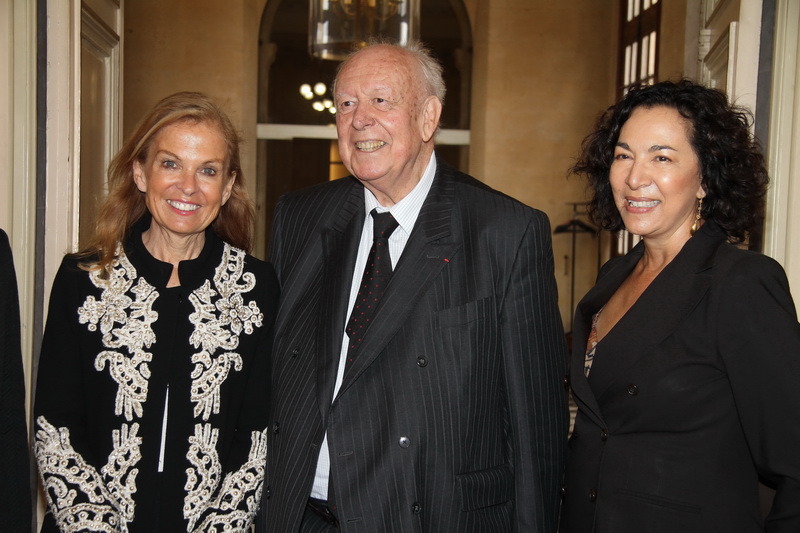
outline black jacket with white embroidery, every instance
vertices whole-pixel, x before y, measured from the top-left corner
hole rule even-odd
[[[173,267],[149,255],[140,236],[150,223],[147,216],[134,227],[106,282],[95,272],[85,272],[74,257],[65,257],[54,282],[40,359],[35,406],[35,451],[50,511],[42,531],[91,531],[154,532],[245,530],[252,521],[261,495],[265,463],[271,340],[278,288],[273,267],[221,241],[209,228],[200,257],[179,263],[180,287],[166,288]]]

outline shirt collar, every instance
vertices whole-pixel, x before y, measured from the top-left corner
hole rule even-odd
[[[368,188],[364,187],[365,209],[365,217],[369,219],[369,213],[376,208],[381,212],[389,211],[398,223],[400,228],[408,234],[412,231],[422,206],[431,188],[437,168],[435,153],[432,153],[422,177],[410,193],[388,209],[382,206],[374,195]]]

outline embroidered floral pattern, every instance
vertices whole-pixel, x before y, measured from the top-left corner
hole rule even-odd
[[[206,422],[212,413],[218,413],[220,408],[220,385],[224,382],[232,368],[239,372],[242,368],[242,357],[237,353],[227,351],[216,358],[212,358],[204,351],[192,356],[192,362],[196,364],[195,368],[191,375],[193,379],[191,390],[191,399],[195,402],[194,413],[195,417],[201,416]]]
[[[131,421],[134,413],[139,419],[142,415],[142,405],[145,401],[147,396],[147,379],[151,376],[147,363],[152,360],[152,354],[145,352],[136,353],[130,358],[125,356],[118,352],[109,351],[99,353],[95,361],[95,367],[98,371],[102,371],[107,362],[111,377],[118,383],[118,389],[115,404],[115,415],[124,414],[126,420]]]
[[[116,532],[128,532],[127,524],[133,517],[134,505],[132,495],[135,491],[135,479],[138,471],[134,466],[140,459],[139,447],[142,439],[138,436],[138,424],[123,424],[122,428],[113,432],[114,448],[108,459],[108,463],[98,472],[81,457],[72,447],[68,428],[56,428],[43,417],[38,417],[37,422],[39,429],[36,434],[35,451],[46,495],[57,522],[67,532],[99,531]]]
[[[137,466],[140,459],[139,423],[125,424],[112,432],[113,448],[107,463],[99,472],[71,447],[68,428],[56,428],[39,416],[36,440],[36,452],[48,499],[60,526],[68,531],[128,531],[128,523],[134,518]],[[153,354],[148,351],[156,341],[152,326],[159,318],[153,307],[159,296],[158,291],[139,275],[121,248],[106,281],[96,271],[89,274],[92,283],[102,291],[98,298],[90,294],[78,309],[78,319],[91,333],[99,330],[105,349],[95,357],[94,366],[98,372],[106,371],[116,384],[115,414],[130,422],[142,418],[147,397]],[[245,302],[243,295],[255,287],[255,275],[244,272],[245,252],[226,244],[213,278],[191,293],[189,299],[195,310],[188,318],[194,329],[188,340],[198,352],[192,356],[191,395],[194,416],[206,422],[221,409],[221,387],[231,373],[241,371],[245,363],[237,351],[240,334],[251,334],[263,324],[264,316],[255,301]],[[189,522],[187,531],[241,531],[249,527],[260,500],[266,454],[266,430],[253,432],[249,459],[240,469],[224,476],[217,452],[218,429],[207,423],[196,424],[194,435],[189,436],[187,458],[192,466],[187,469],[183,515]]]
[[[247,461],[240,469],[225,476],[216,495],[212,494],[219,484],[221,469],[216,447],[219,432],[208,424],[196,424],[195,435],[190,438],[190,453],[188,457],[193,466],[187,469],[187,482],[185,487],[188,493],[184,500],[184,516],[189,519],[189,530],[193,532],[198,521],[204,517],[197,531],[211,532],[224,531],[244,531],[249,527],[260,501],[267,448],[266,428],[263,432],[254,431],[250,434],[252,442]]]
[[[99,302],[91,294],[78,310],[79,323],[88,324],[89,331],[96,331],[98,323],[103,336],[103,344],[109,348],[127,348],[130,353],[141,351],[156,341],[151,325],[158,319],[158,314],[152,310],[152,305],[158,297],[158,292],[148,283],[143,278],[139,278],[134,288],[133,283],[137,276],[137,272],[125,255],[121,254],[110,271],[108,280],[103,280],[97,270],[88,275],[95,286],[103,290]],[[135,302],[128,294],[129,290],[136,297]],[[119,328],[114,328],[114,324],[120,324]]]
[[[241,293],[250,292],[256,284],[253,274],[243,272],[245,252],[225,244],[222,262],[215,270],[213,290],[208,281],[188,297],[196,310],[188,318],[195,328],[190,338],[190,344],[202,350],[191,359],[196,364],[192,376],[191,401],[195,403],[194,414],[207,420],[211,414],[219,412],[220,388],[232,366],[237,372],[242,366],[241,356],[229,351],[237,349],[242,331],[249,334],[262,325],[263,315],[254,301],[245,304]],[[221,349],[221,353],[214,359],[211,355]]]
[[[115,406],[115,415],[124,414],[126,420],[132,421],[134,416],[142,418],[142,405],[146,400],[148,379],[150,375],[148,364],[152,359],[152,354],[145,351],[156,341],[152,326],[159,314],[151,309],[159,294],[154,287],[139,277],[134,287],[133,283],[138,273],[122,252],[110,272],[108,281],[101,279],[98,271],[90,272],[90,278],[95,286],[103,289],[99,302],[91,294],[78,310],[79,323],[88,325],[89,331],[96,331],[98,323],[103,337],[103,345],[113,350],[100,352],[95,360],[95,368],[100,372],[107,366],[110,375],[118,384]],[[124,348],[129,355],[112,349]],[[134,295],[135,299],[128,296],[128,290]]]
[[[216,268],[212,286],[208,281],[190,295],[189,299],[196,311],[188,318],[195,328],[189,342],[201,351],[191,357],[195,367],[192,373],[191,401],[195,403],[194,415],[206,421],[220,410],[220,389],[231,370],[240,371],[243,364],[241,356],[233,351],[239,346],[239,334],[252,334],[255,327],[261,327],[264,316],[254,300],[245,304],[242,294],[251,291],[255,285],[255,277],[250,273],[244,273],[245,252],[225,244],[222,263]],[[189,521],[191,531],[204,514],[200,531],[242,531],[257,507],[263,478],[263,465],[266,455],[265,440],[261,433],[254,432],[249,462],[239,470],[228,475],[220,486],[219,481],[221,469],[216,451],[218,431],[207,424],[198,424],[190,441],[189,461],[195,466],[187,469],[186,496],[184,500],[184,515]],[[239,509],[240,502],[246,497],[246,509]]]
[[[132,519],[134,512],[135,504],[131,494],[136,492],[135,480],[138,469],[134,468],[141,458],[139,447],[141,443],[141,438],[137,436],[139,427],[138,423],[134,423],[130,426],[123,424],[121,429],[112,431],[113,450],[106,465],[101,469],[104,479],[108,479],[107,485],[112,494],[117,495],[122,513],[126,520]],[[126,474],[131,471],[131,475]]]
[[[218,430],[213,428],[208,424],[196,424],[195,429],[195,435],[189,438],[190,448],[187,457],[193,466],[187,469],[187,480],[185,486],[187,494],[184,500],[184,516],[190,520],[189,530],[193,530],[196,522],[200,515],[211,500],[213,492],[217,488],[221,474],[221,467],[216,449]]]

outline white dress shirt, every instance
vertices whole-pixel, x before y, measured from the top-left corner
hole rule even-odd
[[[370,189],[364,188],[365,208],[365,218],[353,273],[349,300],[346,317],[350,316],[358,291],[373,239],[373,225],[370,213],[376,207],[379,213],[389,211],[398,223],[398,227],[389,237],[389,250],[393,270],[397,264],[415,224],[422,206],[432,185],[436,170],[435,154],[432,155],[420,181],[408,195],[389,208],[382,207]],[[330,469],[330,458],[326,432],[320,452],[314,482],[310,496],[317,499],[327,500]],[[341,349],[333,398],[335,398],[342,383],[349,341],[343,326]]]

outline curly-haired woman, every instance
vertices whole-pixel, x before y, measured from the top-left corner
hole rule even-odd
[[[729,533],[800,532],[800,395],[800,328],[784,271],[773,259],[735,246],[759,220],[768,179],[762,155],[749,130],[749,114],[730,104],[723,93],[685,80],[635,88],[601,117],[596,130],[587,137],[574,171],[587,177],[593,195],[589,209],[595,223],[608,230],[625,229],[643,239],[631,252],[604,265],[595,287],[581,300],[576,311],[570,381],[579,412],[569,446],[561,533],[687,533],[717,531]],[[761,517],[758,498],[758,480],[777,490],[767,519]]]

